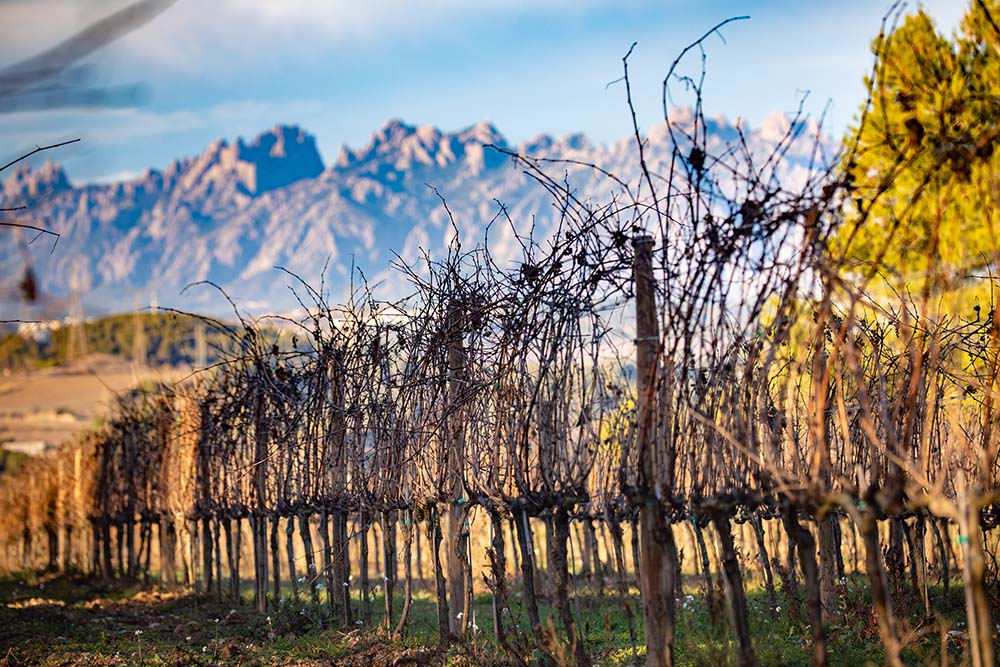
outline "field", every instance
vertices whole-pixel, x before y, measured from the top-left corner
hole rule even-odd
[[[0,579],[0,665],[81,666],[174,666],[243,665],[316,667],[330,665],[388,666],[393,665],[507,665],[493,643],[489,595],[476,596],[476,631],[465,644],[438,646],[432,596],[419,585],[414,601],[414,616],[405,636],[394,642],[380,632],[332,630],[327,608],[287,599],[263,619],[252,609],[248,581],[246,604],[234,606],[206,596],[123,585],[102,585],[86,577],[25,574]],[[692,593],[681,600],[678,630],[677,665],[696,667],[721,667],[735,663],[724,621],[713,623],[704,597]],[[748,591],[753,636],[761,667],[810,664],[809,632],[806,626],[769,613],[762,590]],[[579,612],[595,665],[630,665],[634,659],[623,608],[614,596],[579,595]],[[961,665],[960,648],[964,633],[957,628],[963,605],[960,589],[955,590],[939,607],[951,611],[934,620],[914,619],[905,640],[904,656],[907,665],[939,664],[941,647],[948,643],[950,658]],[[830,630],[831,665],[855,666],[883,664],[869,605],[863,596],[846,602],[843,619]],[[637,656],[645,658],[640,625]],[[861,591],[861,582],[847,582],[847,587]],[[638,591],[633,589],[631,602],[638,605]],[[946,639],[942,643],[939,624],[944,624]],[[375,611],[382,609],[382,599],[376,598]],[[376,614],[372,623],[377,627],[382,619]],[[695,592],[698,584],[692,579],[689,587]]]
[[[116,395],[140,384],[155,381],[175,381],[187,373],[166,368],[157,370],[147,368],[137,369],[130,362],[105,354],[93,354],[64,365],[36,370],[8,372],[0,376],[0,443],[19,443],[11,446],[25,448],[27,453],[36,453],[43,443],[59,446],[93,425],[95,419],[108,414],[112,409]]]

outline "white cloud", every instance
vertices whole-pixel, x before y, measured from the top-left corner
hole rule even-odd
[[[599,4],[614,4],[609,0],[385,0],[364,2],[347,0],[181,0],[147,25],[122,39],[120,45],[146,62],[186,73],[224,74],[227,66],[272,58],[276,49],[291,52],[360,45],[406,33],[446,34],[461,29],[461,23],[468,18],[550,12],[577,13]],[[35,54],[134,0],[10,0],[0,3],[0,25],[17,27],[6,31],[0,47],[0,60],[10,62]]]
[[[131,181],[142,176],[142,172],[138,171],[130,171],[126,170],[112,173],[97,178],[86,180],[82,180],[76,183],[77,186],[84,185],[100,185]]]

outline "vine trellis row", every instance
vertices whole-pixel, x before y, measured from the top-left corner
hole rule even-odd
[[[996,528],[1000,519],[995,401],[1000,363],[1000,315],[969,323],[934,315],[923,302],[875,285],[876,271],[859,277],[833,249],[837,233],[873,222],[844,204],[860,195],[836,168],[812,164],[794,192],[788,189],[783,156],[801,141],[799,117],[763,160],[742,138],[713,156],[696,86],[696,113],[690,125],[668,122],[673,149],[653,156],[635,128],[641,176],[630,183],[590,164],[510,155],[517,165],[551,195],[556,218],[544,242],[522,233],[503,207],[493,225],[510,225],[522,253],[512,270],[482,245],[466,251],[456,240],[443,258],[398,268],[412,284],[412,296],[391,303],[358,286],[344,306],[331,306],[320,289],[297,281],[302,319],[208,321],[231,338],[219,364],[186,382],[122,396],[107,424],[50,454],[36,458],[0,484],[0,563],[6,568],[83,569],[103,578],[128,577],[239,599],[241,577],[252,571],[255,605],[262,614],[285,592],[329,608],[330,618],[345,627],[372,624],[375,588],[383,594],[382,632],[398,637],[407,630],[415,586],[427,585],[434,593],[441,642],[462,641],[475,632],[473,593],[481,580],[492,594],[495,643],[517,665],[535,655],[587,665],[594,655],[572,600],[595,591],[623,607],[634,647],[643,623],[647,665],[672,665],[683,569],[697,574],[714,619],[728,618],[741,666],[756,664],[746,596],[746,572],[760,576],[773,614],[804,616],[811,628],[814,665],[827,664],[825,627],[840,613],[844,576],[853,572],[868,582],[887,664],[901,666],[900,601],[911,595],[932,615],[931,578],[936,574],[947,590],[957,570],[965,587],[970,662],[977,667],[994,664],[990,600],[997,600]],[[615,184],[607,202],[580,197],[586,178]],[[551,602],[554,623],[542,619],[542,602]],[[522,593],[515,606],[510,588],[516,580]]]

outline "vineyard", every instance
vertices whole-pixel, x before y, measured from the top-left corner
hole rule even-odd
[[[812,665],[837,664],[828,651],[828,629],[844,611],[847,578],[861,582],[887,666],[901,667],[914,608],[942,648],[936,659],[983,667],[996,664],[1000,541],[1000,313],[993,308],[997,243],[995,129],[987,109],[975,126],[938,84],[913,84],[902,74],[920,18],[882,35],[855,139],[831,160],[817,135],[809,168],[791,179],[781,158],[802,140],[803,118],[796,119],[771,155],[759,156],[738,141],[721,149],[708,144],[699,80],[685,79],[697,120],[687,132],[671,123],[665,82],[663,116],[675,148],[671,155],[650,155],[635,124],[637,182],[594,169],[591,176],[615,184],[616,196],[595,202],[562,177],[564,163],[511,154],[511,160],[549,194],[560,223],[553,238],[536,239],[502,207],[491,227],[510,229],[521,254],[512,268],[483,245],[467,248],[454,239],[446,257],[395,268],[409,278],[411,297],[386,302],[360,283],[342,306],[293,275],[304,317],[206,321],[228,339],[213,367],[183,383],[123,396],[105,424],[55,453],[28,461],[0,483],[0,568],[74,571],[241,601],[251,580],[254,612],[266,617],[288,597],[322,611],[332,626],[400,638],[409,632],[417,588],[431,590],[441,644],[469,642],[479,634],[475,596],[489,593],[493,645],[509,664],[592,665],[598,652],[582,626],[578,597],[596,592],[624,614],[632,647],[623,661],[674,666],[677,627],[693,585],[732,639],[734,665],[758,665],[747,589],[761,586],[770,616],[792,617],[809,627]],[[950,589],[962,590],[965,602],[963,630],[937,623],[939,602]],[[982,42],[995,50],[999,37],[974,10]],[[623,85],[632,101],[626,55]],[[929,108],[919,119],[905,108]]]

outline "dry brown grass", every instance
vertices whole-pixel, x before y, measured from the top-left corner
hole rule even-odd
[[[0,442],[43,442],[56,445],[68,442],[75,436],[89,427],[95,419],[109,413],[116,394],[142,383],[155,380],[173,382],[185,376],[187,372],[171,368],[134,368],[130,362],[107,355],[89,355],[67,366],[14,373],[0,377]]]

